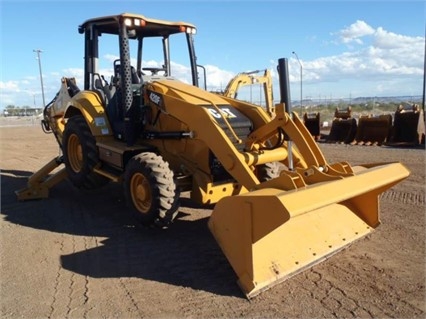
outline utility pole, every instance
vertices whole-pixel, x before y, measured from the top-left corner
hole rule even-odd
[[[302,94],[303,82],[302,69],[303,69],[301,61],[300,61],[298,56],[296,52],[295,51],[291,52],[295,55],[300,66],[300,116],[302,117],[302,108],[303,92]]]
[[[43,104],[43,109],[46,105],[45,100],[44,89],[43,80],[41,64],[41,60],[40,53],[43,52],[39,49],[35,49],[32,51],[37,53],[37,57],[39,66],[40,79],[41,83],[42,96]]]

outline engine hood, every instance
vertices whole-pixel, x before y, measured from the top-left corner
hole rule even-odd
[[[175,80],[162,80],[158,81],[155,81],[151,83],[149,88],[157,93],[170,96],[184,100],[194,105],[211,105],[212,103],[217,105],[230,104],[224,98],[217,94],[206,91],[195,86],[191,85]]]

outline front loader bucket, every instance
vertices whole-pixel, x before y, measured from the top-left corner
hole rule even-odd
[[[401,163],[370,165],[363,167],[353,167],[355,175],[328,182],[323,182],[288,191],[275,188],[263,188],[237,196],[226,197],[217,203],[209,221],[209,227],[215,238],[237,275],[239,285],[248,298],[252,297],[293,275],[321,261],[356,240],[372,232],[379,224],[379,195],[409,175],[408,171]]]

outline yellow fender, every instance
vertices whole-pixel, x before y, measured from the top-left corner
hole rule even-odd
[[[83,115],[94,137],[103,136],[109,136],[113,135],[113,134],[105,108],[99,94],[93,91],[90,91],[82,91],[76,94],[67,104],[66,110],[63,118],[65,119],[75,115],[77,110]]]

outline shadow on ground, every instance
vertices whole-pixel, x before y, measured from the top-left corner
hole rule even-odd
[[[147,228],[137,225],[126,209],[120,185],[112,183],[99,190],[88,192],[77,190],[67,181],[61,182],[52,189],[48,199],[26,201],[22,202],[17,201],[14,191],[25,187],[30,172],[1,170],[2,204],[1,213],[6,221],[27,227],[75,236],[83,236],[85,241],[92,243],[87,245],[88,249],[60,256],[61,263],[63,268],[85,276],[96,278],[110,278],[133,277],[211,292],[220,295],[244,297],[236,283],[236,276],[207,227],[207,216],[195,220],[187,218],[186,210],[196,210],[190,201],[184,199],[177,219],[169,229],[164,230]]]

